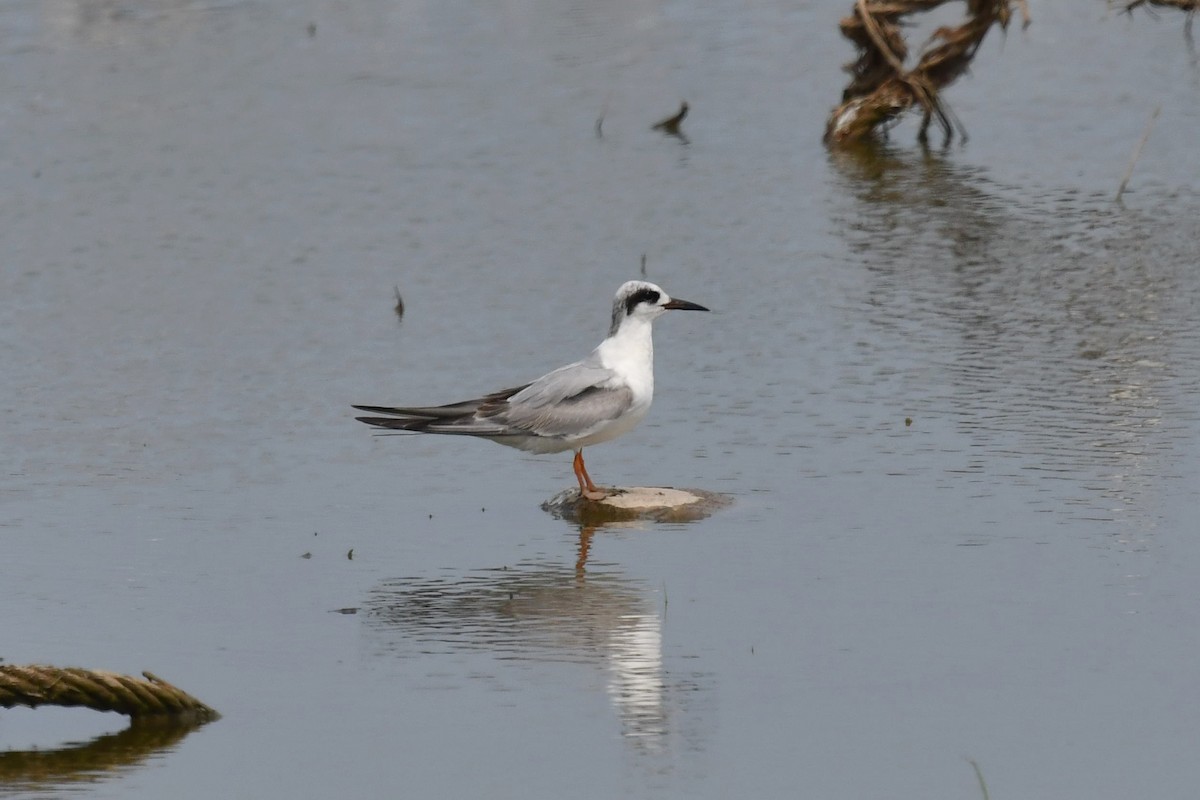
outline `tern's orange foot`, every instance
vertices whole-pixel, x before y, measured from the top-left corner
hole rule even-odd
[[[586,499],[593,502],[603,500],[607,498],[610,495],[605,491],[593,488],[594,489],[585,489],[581,490],[581,496]]]

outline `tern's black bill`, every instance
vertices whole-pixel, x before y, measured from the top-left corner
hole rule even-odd
[[[709,311],[709,309],[701,305],[684,300],[678,299],[672,299],[663,305],[663,308],[675,310],[686,310]]]

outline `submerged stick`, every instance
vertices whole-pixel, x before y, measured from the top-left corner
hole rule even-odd
[[[1161,102],[1155,109],[1147,123],[1146,127],[1142,136],[1135,146],[1129,163],[1120,183],[1115,199],[1116,201],[1120,201],[1130,179],[1143,147],[1147,140],[1161,111]]]

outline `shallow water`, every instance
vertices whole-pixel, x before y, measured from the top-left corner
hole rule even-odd
[[[535,797],[980,797],[974,759],[993,797],[1184,796],[1197,782],[1197,502],[1200,498],[1200,322],[1197,68],[1177,15],[1122,17],[1080,0],[1034,9],[1034,27],[989,39],[950,100],[972,139],[923,153],[908,121],[875,151],[829,154],[818,141],[850,55],[835,26],[850,4],[515,3],[72,2],[11,2],[0,8],[0,118],[5,134],[0,201],[0,453],[0,656],[5,661],[155,672],[222,711],[223,719],[192,732],[146,735],[113,716],[48,709],[0,713],[0,794],[7,796],[184,797],[381,795]],[[444,402],[523,381],[586,353],[605,332],[611,292],[638,271],[644,253],[648,278],[715,313],[669,316],[657,323],[657,404],[637,432],[586,454],[600,484],[688,486],[733,494],[734,504],[697,523],[581,529],[538,506],[573,481],[568,456],[535,457],[469,440],[375,436],[353,420],[349,403]],[[1163,105],[1122,205],[1111,199],[1150,112]],[[687,98],[686,143],[648,130]]]

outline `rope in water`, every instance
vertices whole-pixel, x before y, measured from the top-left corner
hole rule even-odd
[[[204,721],[219,718],[218,712],[169,683],[149,672],[142,672],[145,680],[113,672],[72,667],[62,668],[45,665],[0,665],[0,707],[26,706],[33,708],[46,705],[72,707],[84,707],[100,711],[114,711],[136,720],[159,718],[185,718],[190,721]]]

